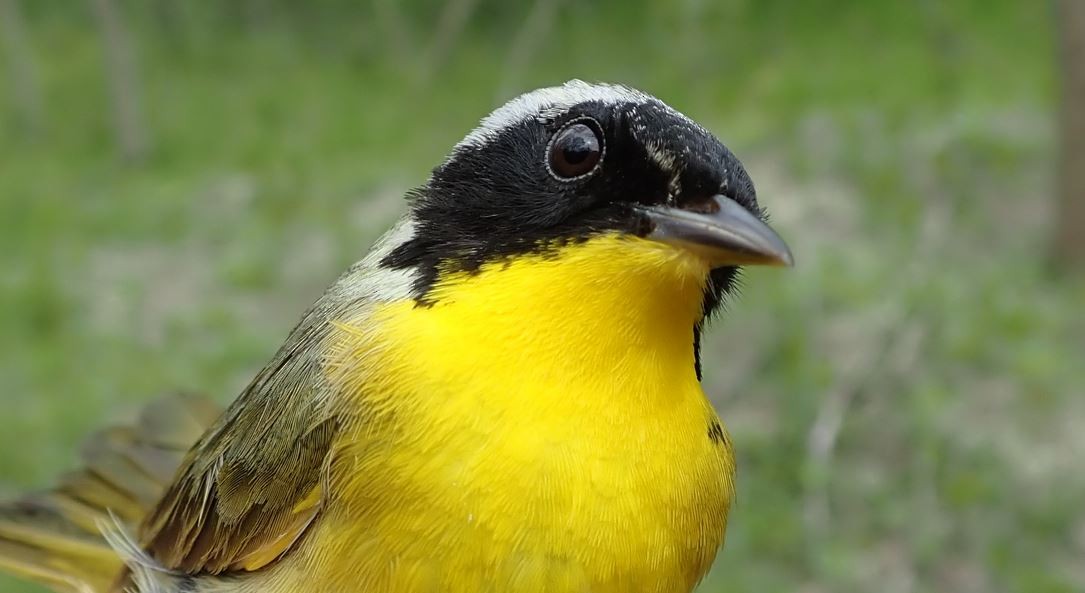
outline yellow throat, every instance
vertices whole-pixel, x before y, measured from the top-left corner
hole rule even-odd
[[[351,571],[323,571],[370,592],[442,591],[452,593],[498,590],[509,592],[686,593],[702,578],[720,546],[733,493],[734,464],[729,441],[694,374],[693,327],[700,319],[707,263],[685,251],[636,237],[605,235],[545,253],[485,265],[477,273],[444,273],[432,290],[433,306],[395,301],[343,322],[328,355],[328,377],[354,407],[358,420],[335,445],[331,490],[335,494],[314,537],[334,540],[338,560],[353,567]],[[300,561],[299,566],[328,561],[325,550]]]

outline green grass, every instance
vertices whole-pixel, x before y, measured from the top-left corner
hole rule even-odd
[[[429,84],[410,82],[416,56],[397,56],[370,17],[326,0],[310,13],[281,8],[263,23],[243,28],[217,16],[210,3],[184,4],[178,26],[166,30],[142,4],[126,4],[136,36],[154,151],[145,164],[123,166],[114,153],[98,40],[87,14],[24,2],[45,95],[46,131],[37,141],[20,138],[8,93],[0,93],[0,386],[7,413],[0,436],[0,496],[42,487],[72,463],[81,437],[161,392],[186,387],[229,401],[274,350],[306,305],[400,212],[399,198],[497,101],[500,88],[526,89],[575,77],[626,82],[655,93],[717,132],[747,163],[764,203],[794,248],[799,264],[793,272],[750,272],[743,295],[715,325],[706,352],[706,384],[733,434],[739,452],[740,492],[726,547],[704,591],[1075,591],[1085,588],[1085,476],[1080,471],[1085,413],[1084,283],[1051,274],[1045,255],[1053,204],[1050,15],[1032,2],[887,3],[817,2],[641,3],[636,11],[615,0],[568,8],[526,70],[505,76],[503,58],[523,11],[510,5],[485,11]],[[434,19],[413,2],[406,14],[413,41],[422,46]],[[811,445],[812,434],[835,434],[831,451]],[[0,578],[0,590],[24,593],[38,590]]]

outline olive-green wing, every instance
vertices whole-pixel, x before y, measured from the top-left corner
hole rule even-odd
[[[168,490],[140,529],[140,544],[150,556],[166,568],[187,574],[217,574],[261,569],[284,555],[319,514],[324,500],[329,451],[338,420],[322,410],[319,395],[322,383],[320,348],[327,324],[306,318],[278,354],[189,453]]]

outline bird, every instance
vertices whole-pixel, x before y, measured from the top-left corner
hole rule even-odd
[[[224,411],[204,397],[178,394],[153,403],[134,423],[102,431],[84,449],[84,468],[66,476],[57,487],[0,506],[0,567],[67,593],[688,593],[698,586],[721,548],[735,493],[735,458],[729,434],[702,389],[701,335],[735,292],[743,265],[792,266],[793,255],[759,206],[752,181],[738,159],[716,136],[660,99],[626,85],[573,81],[521,94],[486,116],[407,197],[404,216],[314,303],[263,369]]]

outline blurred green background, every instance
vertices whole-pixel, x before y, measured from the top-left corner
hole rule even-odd
[[[733,434],[739,457],[739,497],[725,548],[702,591],[1071,592],[1085,587],[1085,282],[1050,266],[1056,187],[1058,68],[1053,7],[1037,0],[879,1],[811,0],[420,1],[0,0],[6,71],[0,98],[0,498],[43,487],[76,461],[78,442],[93,429],[127,416],[157,394],[179,388],[203,391],[227,403],[267,359],[306,307],[402,210],[402,198],[484,114],[518,92],[574,78],[627,83],[655,94],[713,130],[744,160],[777,227],[791,243],[799,264],[792,272],[750,271],[743,294],[713,328],[705,353],[706,385]],[[28,593],[40,590],[0,576],[0,591]]]

